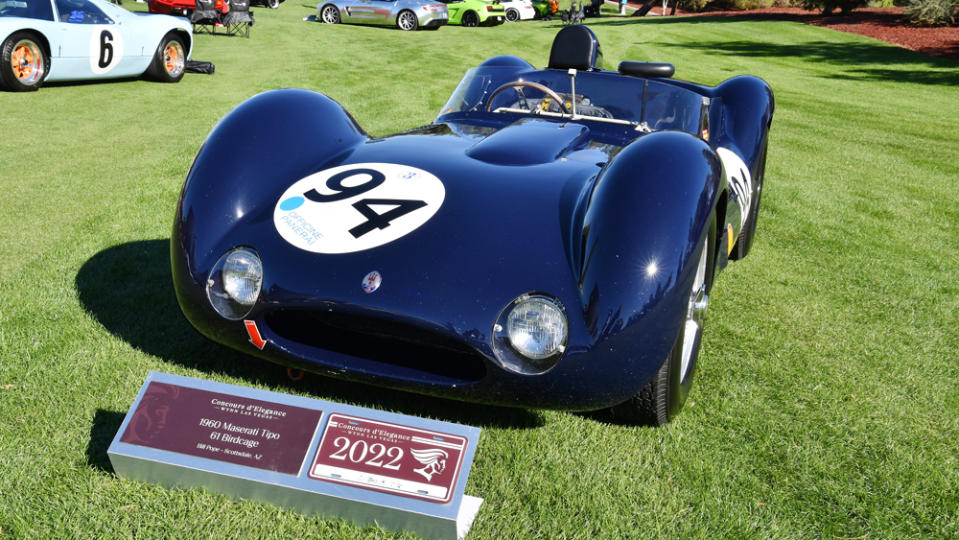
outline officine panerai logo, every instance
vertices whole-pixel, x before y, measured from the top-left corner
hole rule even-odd
[[[382,277],[379,272],[374,270],[367,274],[363,279],[362,286],[363,290],[367,293],[371,293],[377,290],[380,286],[382,282]]]

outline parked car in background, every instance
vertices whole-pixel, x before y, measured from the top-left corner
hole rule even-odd
[[[512,22],[523,20],[534,19],[537,15],[537,11],[529,0],[500,0],[505,9],[505,16],[507,21]]]
[[[435,29],[447,23],[449,15],[446,5],[436,0],[325,0],[317,5],[317,19],[328,24],[349,23],[353,24],[394,25],[402,30],[409,31],[420,29]]]
[[[148,8],[151,13],[176,15],[188,17],[195,9],[195,0],[148,0]],[[229,12],[229,5],[228,0],[215,0],[215,9],[221,15]]]
[[[191,24],[183,18],[160,15],[136,14],[104,0],[0,0],[0,87],[13,91],[37,90],[44,82],[143,76],[162,82],[176,82],[181,79],[193,45]]]
[[[506,20],[505,7],[497,0],[490,1],[482,0],[439,0],[445,2],[449,10],[449,24],[471,27],[480,26],[491,26],[501,24]]]
[[[536,11],[538,18],[549,18],[558,13],[559,9],[558,0],[531,0],[531,3]]]

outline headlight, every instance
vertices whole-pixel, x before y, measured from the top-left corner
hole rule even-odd
[[[518,352],[531,359],[538,360],[549,357],[563,350],[567,335],[567,321],[560,308],[550,301],[543,297],[529,297],[516,303],[510,312],[507,319],[507,331],[511,344]]]
[[[207,296],[212,306],[218,314],[228,319],[235,320],[243,318],[250,312],[258,297],[261,289],[263,273],[262,264],[257,254],[253,250],[246,248],[236,248],[221,257],[211,271],[207,283]]]
[[[548,296],[537,294],[527,294],[516,299],[502,312],[493,330],[493,347],[497,358],[503,366],[512,371],[527,374],[543,373],[553,367],[559,360],[564,352],[568,336],[568,323],[564,308],[558,301]]]

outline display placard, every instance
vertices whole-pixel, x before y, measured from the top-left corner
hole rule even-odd
[[[447,433],[420,429],[363,418],[332,414],[329,419],[309,474],[310,478],[340,483],[442,503],[449,502],[462,462],[463,453],[468,442],[466,438]]]
[[[322,411],[286,405],[154,381],[149,384],[120,439],[121,442],[138,445],[289,474],[297,474],[301,468],[322,415]]]
[[[412,531],[424,537],[443,539],[464,538],[483,500],[463,494],[481,430],[467,426],[169,374],[151,372],[109,447],[108,455],[117,475],[173,487],[201,487],[228,495],[270,503],[306,513],[346,519],[361,524],[375,524],[384,528]]]

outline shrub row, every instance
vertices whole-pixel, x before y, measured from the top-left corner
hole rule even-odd
[[[959,0],[677,0],[679,8],[688,11],[702,11],[708,8],[715,9],[731,9],[746,10],[786,6],[796,6],[811,10],[818,10],[827,15],[838,11],[845,14],[857,8],[869,5],[877,7],[890,7],[896,5],[906,5],[905,12],[906,20],[913,24],[924,26],[936,26],[959,24]]]
[[[959,23],[959,3],[955,0],[911,0],[904,10],[906,19],[912,24],[920,26],[938,26],[953,25]]]

